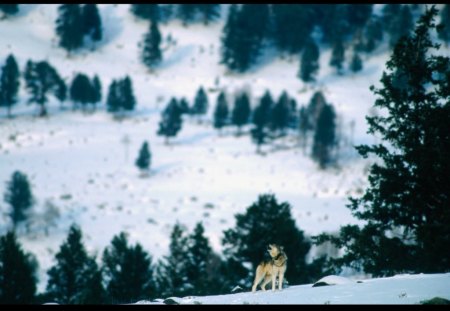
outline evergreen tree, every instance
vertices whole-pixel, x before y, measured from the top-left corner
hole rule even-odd
[[[102,32],[102,24],[100,15],[96,4],[88,4],[83,5],[82,12],[83,30],[85,35],[89,36],[93,41],[101,41],[103,33]]]
[[[159,128],[157,134],[158,135],[165,136],[165,143],[168,144],[168,139],[177,135],[177,133],[181,130],[182,124],[182,111],[176,99],[172,98],[167,106],[162,113],[162,119],[159,124]]]
[[[84,32],[82,31],[83,27],[83,21],[80,6],[79,4],[63,4],[58,7],[58,17],[56,21],[56,33],[59,37],[59,45],[68,51],[68,53],[82,46],[83,44],[83,38]]]
[[[20,82],[20,74],[18,66],[14,57],[11,53],[7,58],[5,64],[2,69],[0,79],[0,106],[3,106],[7,108],[9,118],[11,115],[11,108],[17,101],[17,96],[19,88]]]
[[[106,248],[103,254],[103,266],[106,283],[106,289],[109,301],[113,303],[133,303],[143,299],[149,300],[155,293],[155,282],[153,278],[153,271],[152,258],[142,247],[139,243],[133,246],[128,244],[128,239],[123,231],[118,235],[114,236],[109,247]]]
[[[229,114],[229,110],[227,100],[224,92],[222,91],[219,95],[217,99],[217,101],[214,113],[214,122],[213,126],[220,131],[223,127],[227,125],[228,121]]]
[[[272,131],[279,131],[280,135],[284,135],[285,131],[289,124],[290,109],[289,104],[289,97],[285,90],[283,91],[278,100],[276,104],[273,108],[271,114],[271,119],[270,126]]]
[[[375,17],[372,17],[367,24],[365,30],[365,45],[363,50],[368,53],[372,52],[375,48],[377,43],[381,42],[383,38],[383,27],[382,23],[379,18]]]
[[[381,20],[382,18],[383,28],[389,33],[390,33],[393,26],[393,25],[400,14],[401,8],[401,4],[400,4],[394,3],[396,4],[387,4],[383,7],[382,11],[382,15]]]
[[[389,43],[391,48],[393,48],[397,42],[402,36],[406,36],[410,34],[413,29],[413,19],[412,14],[408,5],[402,5],[398,16],[395,16],[390,26],[389,30],[390,38]]]
[[[179,102],[179,105],[182,112],[182,114],[188,114],[190,113],[190,109],[187,99],[184,97],[182,97]]]
[[[232,124],[237,126],[238,130],[237,133],[238,137],[241,133],[241,127],[247,124],[248,123],[251,111],[250,102],[249,98],[247,94],[248,93],[243,92],[243,93],[237,96],[236,96],[233,110],[232,111]]]
[[[161,17],[160,7],[161,5],[154,3],[156,4],[131,4],[131,12],[136,16],[145,19],[149,20],[152,22],[159,22]]]
[[[102,86],[99,78],[96,74],[93,79],[91,84],[92,86],[92,97],[91,101],[94,105],[94,109],[95,109],[95,105],[101,101],[102,97]]]
[[[450,41],[450,6],[449,4],[445,4],[441,12],[440,17],[440,21],[439,28],[437,28],[438,32],[438,37],[445,42],[446,47]]]
[[[338,38],[335,42],[335,43],[333,47],[332,53],[329,65],[337,68],[337,72],[340,76],[342,73],[342,65],[344,61],[345,55],[344,56],[345,50],[342,40]]]
[[[67,98],[67,87],[65,81],[58,75],[56,78],[56,83],[55,96],[59,101],[62,108],[62,104]]]
[[[25,75],[26,87],[29,92],[31,96],[28,101],[29,103],[33,102],[37,103],[40,107],[40,116],[44,116],[48,114],[45,105],[48,100],[47,94],[50,90],[55,96],[58,92],[61,84],[57,82],[61,79],[54,68],[50,64],[45,61],[37,62],[35,63],[29,60],[27,62],[24,75]]]
[[[173,227],[170,238],[169,250],[169,254],[160,261],[158,267],[158,287],[161,295],[165,297],[170,296],[175,296],[182,297],[193,293],[193,284],[189,282],[189,277],[187,274],[187,268],[189,264],[188,253],[188,237],[186,234],[186,228],[177,222]]]
[[[208,98],[206,92],[205,92],[203,87],[201,86],[197,91],[192,109],[191,108],[191,113],[195,115],[205,115],[207,112],[209,103],[208,102]]]
[[[151,159],[151,154],[149,148],[148,142],[146,141],[144,141],[139,152],[139,155],[135,163],[138,168],[142,170],[148,170],[150,169]]]
[[[0,4],[0,11],[3,12],[3,17],[1,18],[7,18],[8,16],[17,14],[19,10],[18,6],[20,5],[18,4]]]
[[[120,91],[118,86],[118,82],[115,80],[113,80],[110,85],[107,97],[106,106],[107,104],[107,110],[114,113],[119,111],[121,107],[120,95]]]
[[[312,158],[317,161],[322,169],[328,167],[333,161],[332,151],[336,144],[336,115],[333,106],[328,104],[326,104],[321,110],[319,117],[317,121],[317,126],[315,131],[313,145],[312,154]]]
[[[355,51],[354,50],[353,56],[351,60],[350,66],[349,66],[351,71],[356,73],[357,72],[361,71],[363,67],[362,60],[358,53]]]
[[[24,252],[14,232],[11,231],[0,237],[0,304],[33,304],[35,300],[37,278],[36,274],[37,266],[37,262],[34,256],[31,254]]]
[[[323,38],[323,42],[335,45],[339,41],[343,41],[345,37],[349,34],[352,28],[349,23],[348,16],[348,4],[339,4],[337,5],[327,5],[325,11],[322,26]]]
[[[128,75],[119,82],[119,86],[121,97],[120,96],[121,102],[121,107],[126,111],[133,111],[136,105],[136,100],[134,94],[133,88],[132,81]]]
[[[197,4],[178,4],[178,16],[182,21],[184,26],[186,26],[194,21],[195,19],[198,8],[197,9]]]
[[[261,97],[259,106],[260,111],[256,116],[256,111],[253,117],[253,124],[254,124],[258,127],[264,127],[268,126],[271,121],[271,115],[274,104],[274,102],[272,98],[272,96],[269,90],[266,90],[263,96]]]
[[[55,256],[57,263],[48,270],[47,296],[60,304],[98,304],[104,302],[104,298],[101,281],[98,277],[99,271],[95,258],[89,256],[83,244],[81,229],[74,225],[71,225],[67,238],[61,246],[59,251]],[[100,293],[98,297],[92,293]]]
[[[315,238],[318,244],[328,240],[343,250],[343,256],[332,261],[338,269],[344,266],[362,270],[375,276],[384,276],[399,273],[441,273],[450,269],[450,255],[447,247],[450,242],[450,229],[448,225],[450,218],[449,176],[450,172],[450,133],[448,129],[450,110],[450,73],[450,57],[433,55],[431,49],[438,49],[439,45],[430,40],[430,31],[436,28],[434,20],[438,12],[433,5],[421,17],[412,35],[400,39],[397,43],[383,73],[381,80],[382,88],[370,88],[378,96],[373,105],[384,110],[383,115],[367,117],[369,128],[368,132],[372,134],[378,133],[382,138],[382,143],[374,145],[361,145],[356,148],[364,158],[371,154],[376,156],[381,160],[373,164],[368,177],[369,185],[361,197],[351,197],[348,207],[356,218],[362,221],[363,226],[349,225],[341,227],[339,236],[333,237],[322,235]],[[396,86],[394,80],[396,75],[404,76],[404,85]]]
[[[143,42],[143,48],[141,54],[141,60],[149,69],[153,69],[161,62],[162,58],[162,54],[160,46],[162,40],[160,31],[159,31],[157,22],[152,21],[150,25],[149,31],[144,35]]]
[[[373,4],[348,4],[347,9],[347,15],[349,23],[349,24],[357,29],[361,30],[366,24],[370,18],[372,14],[373,6]]]
[[[11,208],[11,212],[9,214],[11,218],[14,228],[16,228],[18,224],[26,220],[27,218],[27,214],[30,209],[34,204],[34,200],[30,184],[26,175],[19,171],[15,171],[12,175],[10,180],[7,184],[7,188],[4,197],[5,202],[9,204]]]
[[[209,22],[213,21],[219,18],[220,16],[220,12],[221,6],[220,4],[204,3],[202,4],[197,4],[197,9],[201,15],[203,20],[204,24],[208,26]]]
[[[231,4],[230,8],[228,13],[227,20],[222,31],[221,46],[221,59],[220,63],[226,65],[230,69],[236,68],[235,53],[235,49],[239,33],[237,28],[238,8],[237,4]]]
[[[90,81],[89,77],[84,74],[80,73],[75,76],[72,82],[70,89],[70,96],[72,100],[76,103],[80,103],[84,109],[88,103],[91,103],[93,99],[93,88]]]
[[[322,92],[318,91],[313,94],[313,95],[306,109],[306,111],[308,118],[308,125],[305,125],[308,129],[313,130],[315,130],[317,126],[318,119],[323,108],[326,104],[326,100]]]
[[[256,268],[263,258],[265,252],[269,243],[275,243],[283,246],[289,258],[287,271],[285,275],[288,282],[292,284],[298,284],[311,282],[315,276],[311,275],[306,263],[305,258],[311,246],[305,237],[303,231],[298,229],[291,214],[291,206],[286,202],[278,203],[275,195],[269,194],[263,194],[258,197],[257,201],[247,208],[244,214],[236,214],[236,227],[224,231],[223,241],[224,253],[229,265],[233,269],[227,269],[229,273],[226,286],[231,289],[233,286],[239,285],[244,288],[250,288]],[[242,264],[248,262],[252,265],[249,267]]]
[[[302,148],[305,152],[307,145],[307,136],[308,132],[312,129],[311,126],[306,106],[302,106],[299,111],[299,134]]]
[[[314,76],[317,72],[319,68],[319,48],[315,43],[313,39],[310,39],[302,53],[301,60],[301,65],[300,69],[299,76],[304,82],[311,82],[315,80]]]

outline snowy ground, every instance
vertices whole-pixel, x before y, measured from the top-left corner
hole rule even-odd
[[[310,284],[290,287],[281,291],[273,291],[269,290],[265,292],[259,291],[252,293],[247,292],[235,294],[212,296],[192,296],[181,298],[171,296],[172,300],[180,304],[418,304],[422,301],[438,297],[450,300],[450,273],[442,274],[397,275],[393,277],[361,280],[348,280],[338,277],[328,276],[326,280],[337,281],[334,285],[318,287],[314,287]],[[138,301],[137,304],[161,304],[162,300],[147,301]]]
[[[341,150],[340,170],[319,171],[314,162],[289,140],[281,142],[285,147],[276,149],[272,146],[264,146],[265,156],[256,155],[254,146],[247,135],[236,138],[234,128],[227,129],[221,137],[207,121],[202,124],[186,119],[182,130],[169,146],[164,145],[164,139],[156,134],[161,111],[172,96],[185,96],[191,103],[199,86],[203,85],[208,91],[211,116],[219,90],[225,89],[232,99],[233,92],[246,88],[256,100],[269,88],[276,100],[284,89],[302,105],[307,104],[315,90],[322,89],[329,102],[335,105],[346,135],[350,138],[350,122],[355,121],[354,144],[371,143],[377,140],[367,134],[365,115],[371,113],[374,96],[369,89],[370,84],[377,85],[388,56],[385,44],[366,60],[363,71],[355,75],[348,73],[339,78],[328,65],[330,49],[321,49],[321,69],[315,87],[307,87],[296,77],[299,66],[298,58],[286,59],[274,58],[268,51],[259,64],[246,75],[231,75],[219,64],[220,34],[224,20],[210,26],[192,25],[185,29],[178,20],[160,27],[164,38],[171,36],[177,43],[170,45],[165,41],[164,61],[155,73],[148,72],[138,59],[138,44],[148,27],[147,22],[135,19],[129,11],[129,5],[99,5],[104,27],[104,38],[95,52],[83,51],[67,59],[65,51],[57,47],[54,33],[57,5],[22,5],[20,16],[0,21],[0,62],[13,52],[22,71],[28,59],[49,61],[69,83],[78,71],[92,76],[98,74],[102,82],[104,99],[111,80],[131,75],[137,102],[137,109],[130,118],[117,122],[104,110],[104,102],[94,115],[71,111],[69,101],[63,111],[53,98],[49,104],[50,117],[44,119],[35,117],[38,108],[26,105],[28,95],[22,85],[19,105],[13,109],[14,119],[7,119],[5,110],[0,111],[0,184],[4,186],[16,169],[28,174],[36,201],[35,211],[37,221],[49,203],[57,206],[61,214],[54,227],[42,222],[36,223],[30,233],[19,236],[25,249],[37,255],[40,266],[40,291],[46,283],[45,271],[53,264],[53,258],[72,223],[79,223],[84,233],[86,248],[99,256],[115,234],[125,229],[133,243],[138,241],[156,259],[167,253],[170,231],[177,220],[184,223],[191,231],[197,221],[203,221],[206,233],[216,251],[221,252],[222,231],[234,226],[234,215],[245,211],[262,193],[271,192],[281,201],[289,202],[298,227],[310,236],[324,231],[335,232],[342,224],[357,223],[345,206],[348,195],[357,195],[366,185],[366,172],[369,162],[360,158],[349,146]],[[143,140],[149,141],[152,154],[152,171],[150,178],[141,178],[134,163]],[[0,234],[10,226],[5,203],[0,203]]]

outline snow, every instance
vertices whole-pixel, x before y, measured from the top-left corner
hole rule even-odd
[[[450,300],[450,273],[444,274],[432,274],[398,275],[391,277],[360,280],[350,280],[334,276],[328,276],[323,279],[337,281],[335,286],[312,287],[312,284],[293,286],[274,292],[270,290],[266,291],[247,292],[227,295],[205,296],[169,297],[174,301],[180,304],[417,304],[424,300],[440,297]],[[155,301],[140,301],[135,304],[163,304],[162,299]]]
[[[341,225],[359,223],[345,206],[349,195],[359,195],[367,184],[366,171],[371,162],[358,156],[350,145],[341,150],[340,169],[319,170],[310,157],[297,147],[293,138],[278,142],[279,148],[264,145],[265,156],[257,155],[248,135],[235,137],[235,128],[226,129],[221,137],[209,123],[219,89],[225,89],[231,99],[235,91],[246,89],[252,94],[253,104],[268,88],[276,100],[284,89],[296,99],[299,106],[307,104],[315,91],[321,88],[329,102],[333,103],[342,121],[344,132],[349,136],[350,122],[355,121],[353,144],[372,143],[377,139],[367,134],[366,114],[370,113],[375,97],[369,89],[370,84],[377,85],[388,57],[386,44],[381,45],[365,62],[363,71],[355,75],[346,71],[341,78],[328,66],[331,50],[321,46],[321,65],[316,86],[305,86],[297,77],[299,62],[298,57],[274,58],[268,52],[262,56],[261,63],[244,75],[229,74],[219,62],[220,38],[225,18],[207,27],[200,24],[183,27],[178,20],[159,26],[164,39],[170,35],[176,42],[175,46],[164,41],[163,63],[151,74],[139,61],[138,43],[148,28],[148,23],[133,17],[127,4],[99,4],[104,30],[104,38],[95,51],[82,50],[69,57],[63,49],[58,48],[54,30],[58,4],[27,4],[22,6],[19,16],[0,21],[0,64],[13,52],[22,71],[27,60],[48,60],[69,83],[77,73],[98,74],[103,87],[103,102],[95,113],[72,112],[68,101],[62,111],[56,99],[49,100],[49,118],[36,118],[37,107],[26,104],[28,95],[21,80],[20,103],[13,109],[14,119],[7,119],[5,109],[0,110],[0,184],[4,186],[16,169],[24,172],[29,178],[36,201],[34,213],[42,216],[48,203],[56,205],[61,215],[54,227],[41,223],[32,225],[30,233],[22,232],[19,237],[24,249],[36,255],[39,263],[39,291],[44,291],[47,279],[46,271],[54,264],[54,257],[73,222],[81,226],[87,250],[99,259],[114,235],[126,230],[132,243],[139,242],[156,260],[167,253],[171,229],[178,220],[191,230],[198,221],[202,221],[213,248],[221,254],[222,231],[235,226],[234,214],[242,213],[263,193],[274,192],[279,202],[289,201],[297,226],[309,236],[324,232],[336,232]],[[156,135],[161,111],[172,96],[186,97],[191,104],[197,90],[202,85],[207,90],[210,105],[208,118],[202,123],[187,118],[179,135],[167,147],[163,138]],[[127,75],[132,78],[137,107],[130,117],[119,122],[106,112],[104,103],[110,81]],[[322,303],[328,300],[337,303],[332,297],[315,300],[307,291],[328,292],[328,288],[309,288],[305,285],[277,293],[236,294],[234,302],[254,301],[251,297],[261,299],[260,303],[279,301],[285,296],[302,290],[299,302]],[[134,163],[143,140],[148,140],[152,154],[151,176],[142,179]],[[1,203],[0,235],[9,228],[6,205]],[[372,285],[368,282],[359,288]]]

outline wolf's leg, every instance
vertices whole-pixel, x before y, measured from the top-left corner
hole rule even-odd
[[[284,277],[284,275],[283,271],[280,271],[279,276],[279,290],[282,290],[282,286]]]
[[[275,271],[273,271],[272,276],[272,291],[275,291],[275,287],[276,275],[279,274]]]
[[[266,276],[262,284],[261,283],[261,288],[264,292],[266,290],[265,286],[271,281],[271,278],[267,276]]]
[[[261,267],[258,266],[256,272],[255,279],[252,288],[252,292],[255,292],[256,290],[257,285],[260,283],[265,276],[264,272],[263,272]]]

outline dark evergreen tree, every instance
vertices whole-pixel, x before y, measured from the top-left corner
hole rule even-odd
[[[226,65],[230,69],[236,68],[235,52],[235,48],[237,45],[237,43],[239,32],[237,28],[238,8],[237,4],[231,4],[230,8],[228,13],[227,20],[222,31],[221,46],[221,59],[220,63]]]
[[[363,66],[362,60],[358,53],[355,51],[354,50],[353,56],[351,60],[350,66],[349,66],[351,71],[356,73],[362,70]]]
[[[149,69],[153,69],[161,62],[162,58],[162,54],[160,46],[162,38],[161,39],[161,34],[159,30],[157,22],[152,21],[150,25],[149,30],[144,36],[143,41],[143,46],[141,54],[141,60]]]
[[[48,114],[45,105],[48,100],[47,94],[50,90],[55,96],[58,92],[60,87],[60,78],[56,70],[50,64],[45,61],[37,62],[35,63],[29,60],[27,62],[24,75],[25,75],[26,87],[29,92],[31,96],[28,101],[30,103],[34,102],[40,105],[40,116],[44,116]]]
[[[211,22],[219,18],[220,16],[221,5],[219,4],[205,3],[201,4],[197,4],[197,9],[201,16],[202,16],[203,22],[206,26],[207,25]]]
[[[176,296],[181,297],[192,294],[193,288],[193,284],[189,281],[189,277],[187,274],[187,268],[189,264],[188,251],[188,237],[186,233],[186,229],[178,222],[173,227],[170,238],[169,250],[169,254],[159,261],[158,268],[158,287],[161,295],[164,297]]]
[[[107,106],[107,110],[114,113],[119,111],[121,107],[120,92],[117,80],[113,80],[110,85],[109,88],[106,104]]]
[[[0,11],[4,12],[3,13],[3,18],[5,18],[10,15],[14,15],[18,13],[19,9],[19,4],[0,4]]]
[[[322,108],[318,119],[314,137],[312,152],[312,158],[319,163],[319,165],[322,169],[326,168],[333,163],[333,154],[332,156],[333,149],[336,145],[336,115],[333,106],[329,104],[324,104],[326,105]]]
[[[390,36],[389,43],[391,48],[393,48],[397,42],[402,36],[406,36],[410,34],[413,29],[413,19],[412,14],[410,10],[409,5],[402,5],[399,14],[396,16],[394,18],[388,29]]]
[[[160,8],[161,5],[154,3],[156,4],[131,4],[131,11],[135,16],[152,21],[153,22],[159,22],[160,20],[161,15]]]
[[[299,73],[299,77],[305,82],[311,82],[315,80],[314,76],[317,72],[319,68],[319,48],[315,43],[313,39],[310,39],[306,45],[301,55],[301,65]]]
[[[306,127],[310,130],[315,130],[317,126],[318,119],[323,108],[326,104],[326,100],[322,92],[318,91],[313,94],[313,95],[306,109],[306,111],[308,118],[308,125],[305,124],[305,128]]]
[[[347,9],[347,17],[350,25],[357,29],[361,30],[366,24],[370,18],[372,14],[373,6],[373,4],[348,4]]]
[[[176,99],[173,97],[167,106],[162,113],[162,119],[159,124],[159,128],[157,134],[157,135],[161,135],[165,137],[165,143],[168,144],[168,139],[177,135],[177,133],[181,130],[182,126],[182,111]]]
[[[101,41],[103,34],[101,18],[96,4],[92,4],[88,3],[83,6],[82,11],[83,30],[85,35],[89,36],[93,41]]]
[[[299,123],[298,121],[299,129],[299,134],[302,148],[305,152],[307,146],[308,132],[312,129],[306,106],[302,106],[299,111]]]
[[[298,229],[291,214],[291,206],[286,202],[278,203],[275,195],[269,194],[263,194],[258,197],[258,200],[248,207],[244,214],[236,214],[236,224],[235,228],[229,229],[224,232],[223,244],[225,256],[228,261],[228,277],[226,287],[230,289],[237,285],[249,289],[253,281],[254,273],[258,264],[262,261],[269,243],[275,243],[283,246],[288,256],[288,267],[285,276],[287,281],[291,284],[298,284],[311,282],[315,276],[311,275],[305,260],[305,258],[311,246],[305,237],[303,231]],[[252,265],[249,267],[242,264],[248,262]]]
[[[392,4],[387,4],[383,7],[382,11],[382,15],[381,20],[382,18],[383,27],[389,34],[393,25],[400,14],[401,8],[401,4],[394,3]]]
[[[208,109],[209,104],[208,97],[202,86],[197,90],[197,91],[191,111],[191,114],[197,115],[201,116],[206,114]]]
[[[78,103],[81,104],[82,108],[85,109],[86,105],[93,102],[93,88],[90,81],[89,77],[84,74],[80,73],[75,76],[72,82],[70,89],[70,96],[74,103]]]
[[[9,118],[11,115],[11,108],[17,101],[17,96],[20,84],[20,74],[18,66],[14,57],[11,53],[7,58],[4,66],[2,67],[0,79],[0,106],[6,107],[8,112]]]
[[[56,33],[59,37],[59,45],[68,51],[68,53],[82,46],[83,44],[83,21],[80,6],[79,4],[63,4],[58,7],[58,17],[56,21]]]
[[[365,44],[363,50],[368,53],[372,52],[376,47],[377,43],[381,42],[383,38],[383,25],[379,18],[377,17],[372,17],[367,24],[365,30]]]
[[[33,205],[34,201],[33,195],[31,190],[31,186],[26,175],[19,171],[15,171],[12,175],[10,180],[7,184],[6,193],[5,191],[4,198],[5,202],[9,204],[11,208],[10,215],[14,228],[16,228],[18,224],[26,220],[28,212]]]
[[[284,135],[285,131],[289,124],[290,110],[290,104],[289,97],[286,91],[283,91],[278,100],[276,104],[273,108],[271,112],[271,116],[270,127],[272,131],[278,131],[280,135]]]
[[[139,152],[138,158],[137,158],[135,163],[138,168],[146,171],[150,169],[151,159],[151,154],[149,148],[148,142],[144,141]]]
[[[241,133],[241,128],[248,123],[251,111],[249,96],[248,97],[247,93],[244,92],[236,96],[233,110],[232,111],[232,124],[237,126],[238,129],[237,132],[238,137]]]
[[[195,19],[198,11],[198,5],[196,4],[178,4],[178,16],[182,21],[184,26],[188,26],[187,25],[192,23]]]
[[[58,75],[56,79],[56,83],[55,96],[59,101],[62,108],[62,104],[67,98],[67,87],[65,81]]]
[[[331,237],[324,234],[317,237],[317,244],[328,240],[343,250],[343,256],[332,261],[338,269],[349,266],[377,276],[384,276],[399,273],[441,273],[450,270],[450,254],[447,247],[450,243],[450,198],[449,194],[450,158],[450,133],[448,129],[450,110],[450,60],[448,56],[436,56],[431,51],[440,47],[430,39],[430,31],[436,28],[434,20],[438,12],[433,5],[421,16],[413,34],[398,40],[381,79],[381,88],[370,88],[378,96],[373,105],[383,110],[383,115],[367,117],[369,133],[381,135],[382,142],[375,145],[361,145],[356,148],[363,157],[374,155],[380,160],[372,164],[368,178],[369,185],[361,197],[351,197],[348,207],[356,218],[362,221],[363,225],[348,225],[341,227],[338,237]],[[394,82],[399,74],[406,83],[397,87]]]
[[[149,300],[154,297],[156,291],[153,273],[152,257],[145,251],[139,243],[133,246],[128,244],[126,233],[122,232],[118,235],[114,236],[109,247],[106,248],[103,254],[103,267],[106,283],[107,299],[113,303],[133,303],[143,299]]]
[[[99,78],[96,74],[93,79],[91,84],[92,86],[92,97],[91,101],[94,105],[94,109],[95,109],[95,105],[101,101],[102,97],[102,86]]]
[[[335,42],[333,48],[331,57],[330,62],[330,66],[336,67],[337,72],[340,76],[342,73],[342,65],[345,59],[345,49],[342,40],[338,38]]]
[[[445,4],[441,12],[440,17],[440,21],[439,28],[437,28],[438,32],[438,37],[445,42],[446,47],[450,41],[450,6],[449,4]]]
[[[214,122],[213,124],[214,128],[218,129],[220,133],[222,128],[228,124],[229,112],[228,104],[227,101],[225,93],[222,91],[219,95],[217,99],[217,101],[214,113]]]
[[[0,304],[19,304],[26,305],[35,303],[35,299],[37,278],[36,274],[37,266],[37,262],[33,254],[25,253],[16,237],[15,233],[11,231],[0,237]]]
[[[48,270],[47,296],[60,304],[98,304],[104,302],[104,295],[103,288],[99,276],[99,268],[94,258],[88,255],[82,240],[82,232],[79,227],[72,225],[69,230],[67,238],[61,246],[59,251],[55,256],[57,263]],[[101,294],[98,296],[93,294]]]
[[[181,110],[183,114],[188,114],[190,113],[190,109],[189,104],[186,98],[184,97],[182,97],[179,102],[179,105]]]
[[[348,16],[348,4],[338,4],[336,5],[327,5],[324,14],[322,26],[323,37],[322,38],[324,42],[330,44],[335,45],[337,41],[343,41],[346,36],[350,33],[352,28],[349,23]]]
[[[126,77],[119,81],[120,97],[121,103],[121,107],[126,111],[133,111],[136,105],[136,100],[134,94],[132,82],[131,78],[127,75]]]

